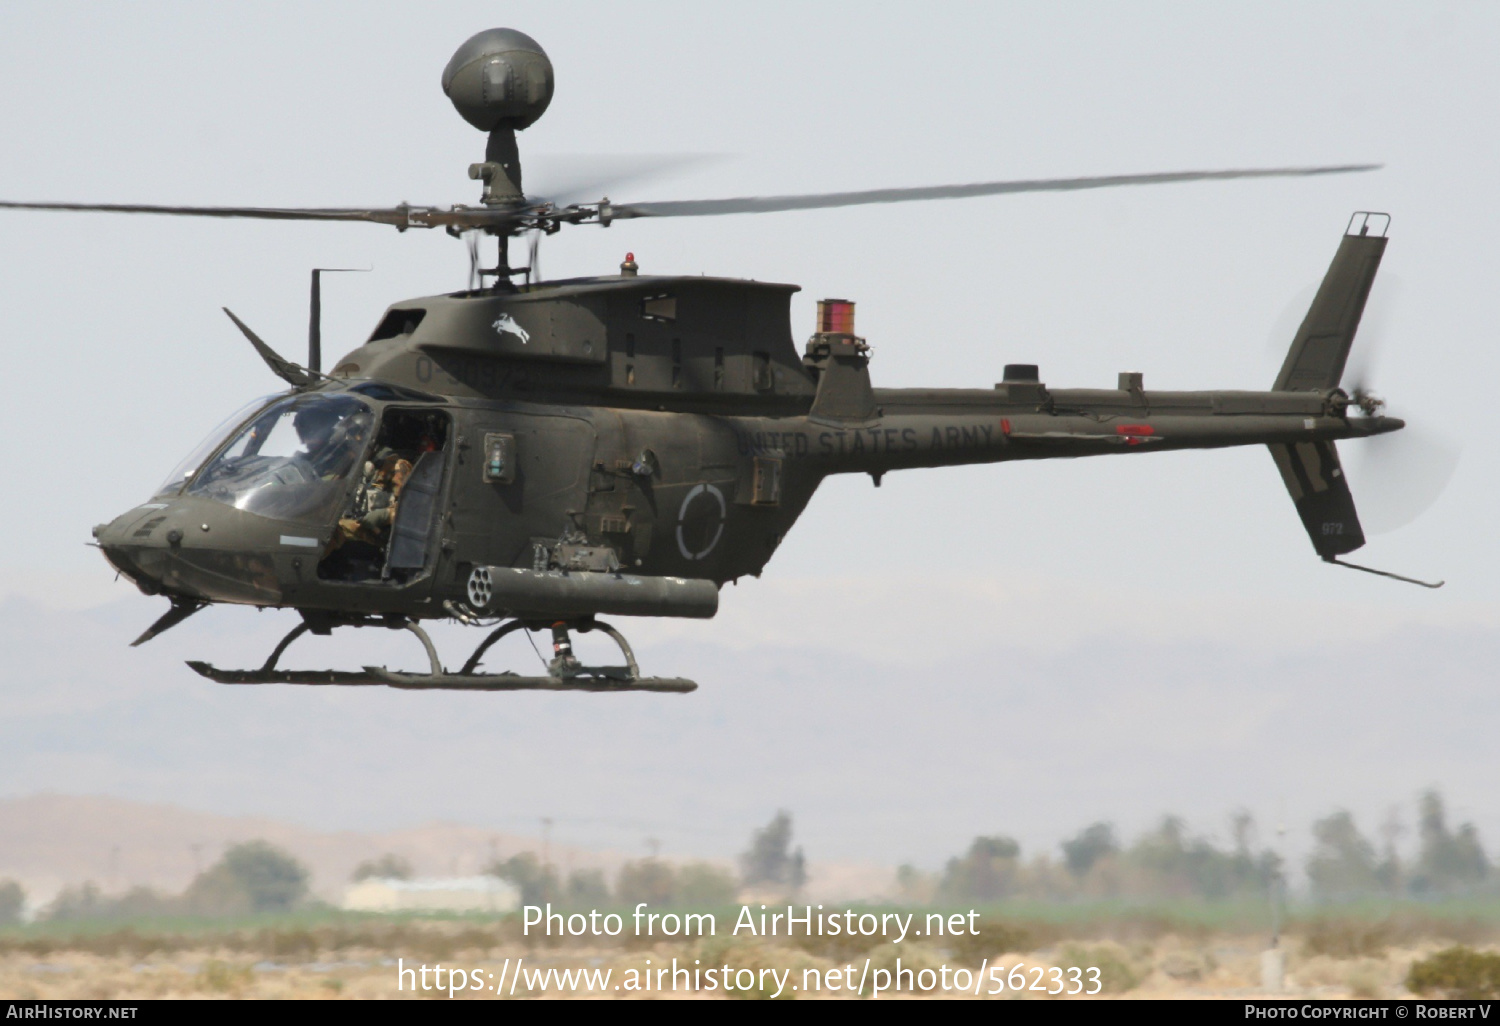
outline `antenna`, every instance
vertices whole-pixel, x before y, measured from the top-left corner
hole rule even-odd
[[[311,288],[308,356],[307,368],[316,373],[321,373],[321,274],[327,272],[339,273],[346,272],[370,272],[372,268],[314,268],[311,272]]]

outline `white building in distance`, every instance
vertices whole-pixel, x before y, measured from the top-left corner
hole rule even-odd
[[[345,892],[342,906],[345,910],[386,913],[417,912],[475,913],[501,914],[517,910],[520,905],[520,890],[512,884],[490,875],[460,878],[438,878],[407,880],[383,878],[371,878],[352,884]]]

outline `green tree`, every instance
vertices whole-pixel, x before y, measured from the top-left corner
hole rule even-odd
[[[1419,825],[1420,849],[1411,884],[1413,892],[1421,895],[1447,893],[1471,889],[1482,884],[1488,874],[1489,864],[1475,828],[1471,823],[1462,824],[1455,833],[1448,830],[1444,803],[1437,791],[1428,791],[1419,799]]]
[[[677,877],[671,866],[654,857],[625,863],[620,872],[616,884],[616,893],[621,904],[631,906],[644,902],[651,905],[664,906],[676,904]]]
[[[492,862],[483,872],[504,879],[516,886],[521,893],[523,904],[540,905],[560,895],[556,873],[551,866],[543,866],[535,854],[528,852],[522,852],[508,859]]]
[[[7,925],[20,922],[24,908],[25,900],[25,894],[19,883],[13,880],[0,881],[0,925]]]
[[[1408,870],[1397,849],[1397,840],[1404,831],[1397,810],[1392,807],[1381,827],[1382,845],[1381,857],[1377,869],[1377,878],[1385,892],[1394,896],[1400,892],[1406,881]]]
[[[182,903],[178,898],[166,895],[144,886],[136,886],[109,902],[111,915],[116,918],[127,919],[157,918],[180,915]]]
[[[565,890],[566,899],[571,907],[596,907],[609,903],[610,893],[603,871],[597,869],[586,869],[572,872],[568,877]]]
[[[105,902],[98,887],[90,880],[81,885],[64,887],[43,911],[42,918],[52,921],[71,921],[103,918],[105,914]]]
[[[184,902],[189,910],[198,915],[225,916],[249,913],[283,912],[291,909],[307,895],[309,872],[294,856],[264,841],[258,840],[234,845],[227,850],[219,861],[197,877],[184,894]]]
[[[1280,859],[1268,849],[1255,853],[1249,848],[1254,825],[1247,815],[1243,814],[1235,819],[1236,850],[1222,851],[1205,838],[1189,838],[1183,819],[1169,815],[1164,817],[1158,827],[1139,838],[1124,856],[1127,864],[1143,877],[1148,889],[1162,895],[1175,896],[1192,895],[1215,899],[1262,889],[1279,874]]]
[[[966,855],[948,860],[939,888],[939,895],[949,900],[985,902],[998,900],[1015,891],[1019,880],[1020,845],[1011,838],[1002,836],[975,837]]]
[[[182,902],[145,887],[136,887],[120,896],[112,898],[104,896],[93,882],[86,882],[80,886],[64,888],[41,913],[40,918],[51,921],[94,921],[116,919],[135,919],[176,915],[182,911]]]
[[[795,892],[806,883],[805,860],[801,849],[791,850],[793,827],[791,813],[779,809],[768,825],[755,831],[752,835],[750,849],[741,856],[742,878],[747,886],[771,884],[784,886]]]
[[[350,878],[354,883],[367,879],[386,879],[409,880],[415,877],[414,868],[409,860],[393,853],[386,853],[378,858],[365,860],[358,865]]]
[[[1339,810],[1313,824],[1313,831],[1316,847],[1305,868],[1315,896],[1326,899],[1349,898],[1381,891],[1380,869],[1373,844],[1359,832],[1351,814],[1346,810]]]
[[[907,863],[899,866],[896,872],[896,882],[900,901],[908,905],[929,903],[933,899],[937,886],[937,875],[920,871],[915,865]]]
[[[1065,863],[1070,873],[1080,878],[1086,875],[1098,861],[1107,856],[1118,853],[1119,849],[1112,824],[1097,822],[1085,828],[1071,840],[1062,842]]]

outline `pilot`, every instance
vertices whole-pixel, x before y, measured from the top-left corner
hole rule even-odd
[[[314,460],[328,444],[340,419],[338,411],[322,402],[303,406],[293,415],[293,426],[309,460]]]
[[[293,425],[304,450],[303,457],[314,469],[318,477],[324,480],[340,478],[346,473],[360,446],[368,419],[367,415],[357,414],[347,416],[338,409],[324,403],[313,403],[297,410],[293,417]]]

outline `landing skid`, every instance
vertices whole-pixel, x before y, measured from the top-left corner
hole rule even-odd
[[[564,680],[551,677],[525,677],[509,673],[489,674],[449,674],[436,676],[389,671],[382,668],[371,667],[365,672],[374,679],[370,683],[383,683],[392,687],[415,690],[513,691],[532,690],[605,692],[644,691],[686,693],[696,690],[698,686],[694,681],[677,678],[639,678],[632,680],[578,677]]]
[[[430,673],[413,673],[368,666],[361,671],[314,670],[279,670],[275,666],[289,645],[309,629],[308,623],[299,624],[277,645],[263,666],[255,670],[221,670],[204,661],[189,661],[187,665],[202,676],[221,684],[285,684],[349,686],[384,686],[407,690],[509,691],[534,690],[596,692],[646,691],[684,694],[698,689],[694,681],[678,678],[641,677],[634,655],[624,637],[610,625],[593,620],[549,623],[513,620],[499,626],[484,640],[457,673],[446,672],[427,633],[413,620],[353,621],[342,626],[381,626],[412,631],[422,642],[429,659]],[[539,630],[552,629],[554,654],[545,677],[523,676],[512,673],[481,673],[476,670],[485,653],[496,641],[517,630]],[[585,633],[596,629],[612,637],[627,661],[625,666],[585,666],[573,655],[569,629]]]

